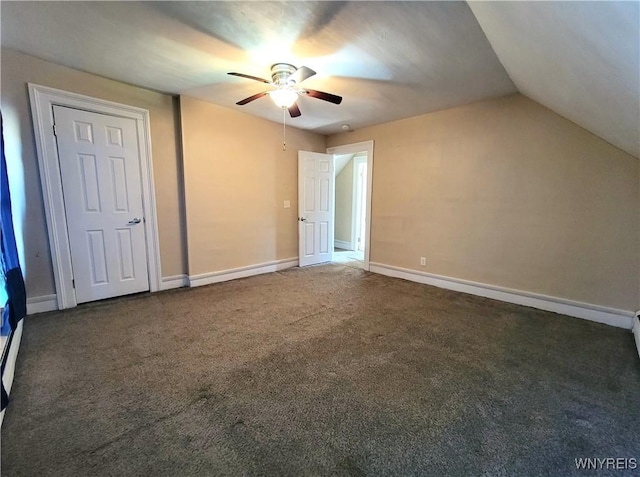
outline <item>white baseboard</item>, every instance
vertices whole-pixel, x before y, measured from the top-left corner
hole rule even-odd
[[[56,310],[58,309],[57,297],[55,293],[50,295],[46,295],[35,297],[27,298],[27,315],[31,315],[37,313],[41,313]]]
[[[215,272],[189,276],[189,283],[191,287],[201,286],[241,278],[282,270],[293,267],[298,266],[298,257],[280,260],[231,269]]]
[[[443,288],[511,303],[535,308],[606,324],[631,330],[634,312],[606,307],[523,291],[427,273],[379,263],[370,262],[370,271],[376,273]]]
[[[637,311],[633,320],[633,332],[639,356],[640,356],[640,311]]]
[[[24,322],[24,320],[20,320],[14,332],[9,351],[7,356],[7,360],[4,372],[2,376],[2,381],[7,394],[10,394],[11,389],[13,382],[18,352],[20,346]],[[0,428],[1,428],[4,416],[6,410],[3,410],[0,414]]]
[[[343,241],[339,240],[334,240],[334,247],[346,250],[354,250],[354,248],[350,242]]]
[[[185,287],[189,286],[189,277],[183,274],[181,275],[177,275],[173,276],[163,277],[161,283],[160,290],[168,290],[176,288]]]
[[[27,298],[27,313],[28,315],[56,310],[58,309],[57,298],[56,294]],[[189,277],[186,275],[174,275],[176,276],[163,277],[160,290],[167,290],[176,288],[189,286]]]

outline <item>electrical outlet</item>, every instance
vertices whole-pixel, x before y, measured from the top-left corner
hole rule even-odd
[[[426,257],[420,257],[420,265],[422,266],[426,266]]]

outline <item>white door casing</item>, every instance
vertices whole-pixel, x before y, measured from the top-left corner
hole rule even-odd
[[[135,120],[58,106],[53,106],[58,151],[77,303],[86,302],[149,290],[140,173],[140,161],[138,152]]]
[[[334,228],[335,183],[334,170],[334,160],[332,155],[305,151],[298,151],[298,198],[299,248],[299,265],[304,266],[327,262],[331,261],[333,256]]]
[[[59,309],[70,308],[77,304],[74,290],[71,257],[56,139],[53,132],[53,105],[59,105],[132,119],[136,124],[136,138],[139,152],[145,237],[148,268],[149,290],[153,292],[161,289],[161,269],[158,227],[156,213],[149,114],[148,110],[34,84],[28,84],[40,176],[54,278],[57,304]]]
[[[354,203],[355,203],[352,228],[354,237],[355,250],[360,251],[364,251],[365,247],[366,219],[366,170],[367,158],[354,158]]]

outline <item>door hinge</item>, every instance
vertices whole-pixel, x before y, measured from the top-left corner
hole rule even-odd
[[[75,279],[72,279],[72,286],[75,290]]]
[[[53,124],[53,132],[54,136],[57,136],[57,128],[56,124]]]

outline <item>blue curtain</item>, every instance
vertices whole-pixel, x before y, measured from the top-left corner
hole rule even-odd
[[[1,158],[0,171],[0,193],[1,247],[0,267],[3,275],[7,298],[4,307],[0,329],[1,334],[8,337],[6,350],[2,350],[2,364],[1,369],[4,373],[8,349],[15,329],[19,321],[26,316],[26,292],[22,272],[20,267],[14,232],[11,208],[11,203],[5,153],[2,115],[0,111],[0,154]],[[1,410],[8,406],[8,397],[3,385],[0,383],[1,401]]]

